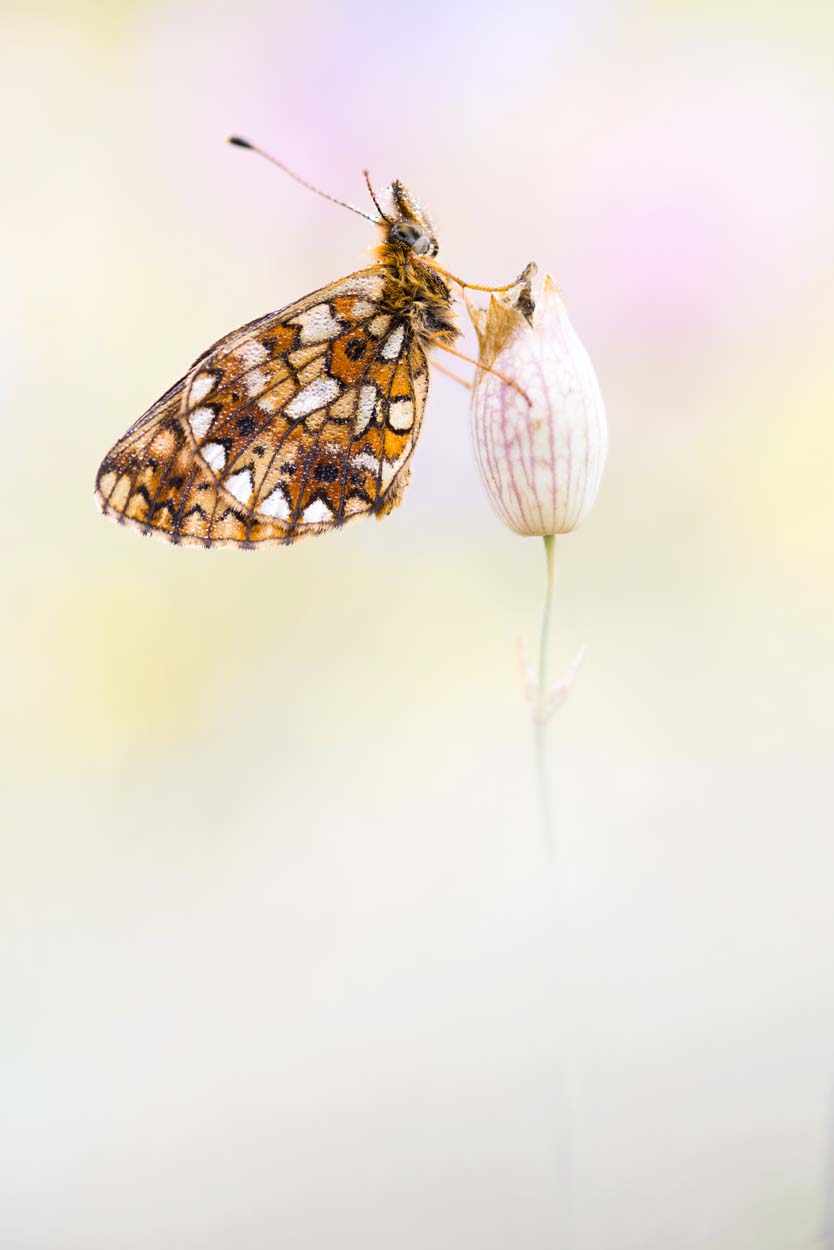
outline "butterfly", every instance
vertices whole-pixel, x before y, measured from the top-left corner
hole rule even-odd
[[[439,248],[431,221],[401,182],[391,184],[389,213],[382,210],[365,175],[380,220],[345,204],[382,228],[375,263],[224,336],[199,357],[184,376],[138,420],[104,457],[96,478],[96,498],[104,515],[175,544],[248,548],[291,543],[372,513],[381,518],[399,504],[408,481],[428,393],[427,351],[434,345],[449,349],[458,336],[448,279],[466,286],[433,262]],[[305,186],[311,186],[272,157],[267,157]],[[239,146],[253,148],[246,140],[232,139]]]

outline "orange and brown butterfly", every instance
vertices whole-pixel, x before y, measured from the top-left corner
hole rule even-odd
[[[185,375],[136,422],[103,459],[96,478],[96,498],[105,515],[176,544],[254,548],[315,535],[366,514],[386,515],[399,503],[408,481],[411,459],[420,430],[428,388],[427,350],[432,344],[448,348],[458,335],[446,273],[432,262],[438,247],[431,222],[400,182],[390,187],[391,212],[384,214],[371,190],[380,220],[354,209],[383,229],[375,263],[227,335],[200,356]],[[306,186],[310,185],[272,157],[267,157]],[[232,139],[240,147],[254,147],[245,140]]]

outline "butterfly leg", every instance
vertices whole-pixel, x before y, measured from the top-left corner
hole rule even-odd
[[[430,339],[432,346],[438,347],[457,358],[499,378],[514,389],[523,397],[530,407],[532,407],[529,397],[523,389],[513,380],[499,371],[457,351],[437,338]]]
[[[459,375],[459,374],[440,363],[436,359],[433,363],[435,369],[440,372],[451,378],[469,390],[473,390],[473,383]]]

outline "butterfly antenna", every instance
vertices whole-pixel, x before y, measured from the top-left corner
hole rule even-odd
[[[384,213],[380,206],[370,181],[368,169],[362,171],[372,200],[383,221],[390,222],[390,218]]]
[[[258,147],[247,140],[238,136],[233,136],[228,139],[229,144],[254,151],[276,166],[300,184],[323,198],[348,209],[376,225],[381,224],[378,220],[348,202],[339,199],[325,192],[307,181],[292,170],[282,162],[264,150]]]

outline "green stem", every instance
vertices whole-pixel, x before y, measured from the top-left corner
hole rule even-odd
[[[546,706],[548,687],[548,662],[554,581],[555,535],[545,535],[544,540],[546,564],[546,586],[539,652],[538,686],[534,713],[536,758],[543,833],[548,852],[552,852],[553,842],[551,806],[546,755],[546,731],[547,727]]]

